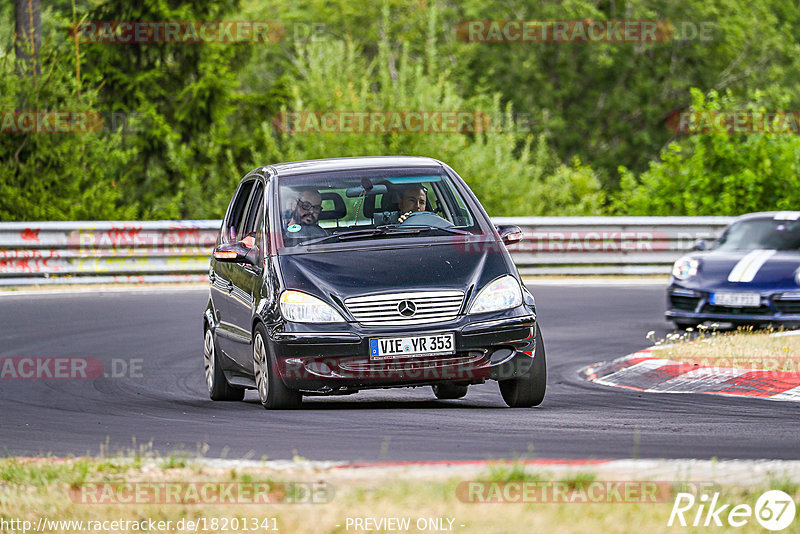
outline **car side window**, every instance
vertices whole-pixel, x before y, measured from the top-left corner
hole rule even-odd
[[[222,243],[228,243],[235,242],[242,231],[244,220],[245,209],[255,181],[251,180],[242,184],[233,199],[223,228]]]
[[[244,224],[241,227],[241,231],[237,235],[237,240],[244,240],[247,236],[255,237],[259,227],[260,222],[264,197],[263,190],[263,186],[261,182],[257,182],[252,193]]]

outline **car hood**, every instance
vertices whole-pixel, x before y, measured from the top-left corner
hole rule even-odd
[[[694,282],[704,287],[727,288],[757,287],[762,289],[793,287],[797,286],[793,276],[800,265],[800,252],[767,250],[761,251],[744,251],[713,251],[691,255],[701,260],[701,266]]]
[[[482,247],[490,250],[467,250],[452,243],[397,248],[373,248],[365,250],[342,250],[278,256],[285,288],[299,290],[324,298],[329,301],[343,300],[351,297],[382,293],[439,289],[458,289],[466,293],[481,289],[484,285],[497,277],[515,272],[506,251],[498,251],[496,246]]]

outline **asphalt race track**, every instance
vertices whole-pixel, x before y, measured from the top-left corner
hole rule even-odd
[[[577,286],[533,285],[547,350],[550,383],[544,404],[534,409],[506,409],[495,381],[471,387],[466,399],[437,402],[429,388],[381,390],[351,396],[307,399],[301,411],[264,411],[252,390],[240,404],[209,401],[203,378],[201,316],[208,290],[155,289],[143,292],[108,292],[0,296],[0,357],[84,357],[102,359],[106,373],[126,375],[83,379],[0,379],[0,450],[7,455],[75,455],[130,451],[145,446],[165,455],[178,451],[191,454],[199,450],[207,457],[287,459],[296,455],[317,460],[387,461],[527,458],[800,458],[800,403],[695,395],[644,394],[587,384],[576,373],[585,365],[629,353],[647,346],[646,333],[653,329],[660,337],[673,329],[663,318],[665,288],[661,285]]]

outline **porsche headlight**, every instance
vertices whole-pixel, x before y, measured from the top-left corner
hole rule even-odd
[[[522,305],[522,294],[519,282],[513,276],[507,275],[493,281],[488,284],[479,292],[472,305],[469,311],[470,314],[483,313],[503,310],[516,307]]]
[[[288,320],[293,322],[310,323],[340,323],[345,322],[341,315],[327,303],[313,296],[302,292],[291,290],[287,290],[282,293],[280,297],[280,307],[282,315]]]
[[[694,258],[684,257],[675,262],[672,271],[672,275],[679,280],[683,280],[696,276],[699,265],[699,260]]]

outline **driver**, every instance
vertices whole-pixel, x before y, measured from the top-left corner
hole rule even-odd
[[[318,190],[314,188],[305,188],[299,191],[294,207],[289,214],[286,230],[292,238],[296,238],[300,237],[305,238],[323,237],[329,235],[328,231],[319,226],[318,222],[322,208],[322,198]]]
[[[415,184],[405,187],[402,191],[398,203],[402,215],[397,219],[400,224],[407,219],[412,213],[416,212],[425,211],[427,203],[427,190],[422,184]]]

